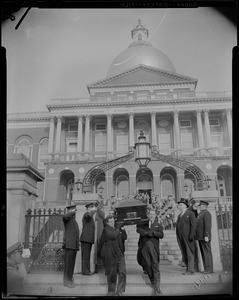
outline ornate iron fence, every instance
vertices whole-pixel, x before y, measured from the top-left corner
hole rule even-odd
[[[232,254],[233,250],[232,239],[232,229],[233,231],[232,224],[232,205],[217,205],[216,208],[217,221],[219,240],[220,250],[221,260],[224,272],[225,271],[231,271],[232,269]]]
[[[45,272],[52,272],[63,271],[64,266],[63,255],[63,251],[62,247],[64,231],[64,225],[62,219],[62,215],[66,213],[66,209],[53,209],[49,208],[49,209],[28,210],[26,215],[25,240],[25,248],[29,248],[31,252],[31,259],[32,261],[30,266],[28,272],[32,273]]]

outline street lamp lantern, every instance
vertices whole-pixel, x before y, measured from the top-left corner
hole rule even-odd
[[[142,129],[138,138],[138,143],[135,143],[136,155],[135,161],[138,163],[140,168],[146,168],[148,164],[151,160],[150,155],[150,143],[146,142],[146,138]]]
[[[207,188],[210,188],[212,179],[208,176],[206,176],[206,180]]]
[[[75,182],[76,188],[78,191],[81,189],[82,183],[80,180],[80,178],[77,178],[79,179]]]

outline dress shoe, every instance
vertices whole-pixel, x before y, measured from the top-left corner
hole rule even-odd
[[[118,291],[116,292],[116,296],[123,296],[122,292]]]
[[[75,288],[76,286],[76,284],[72,282],[70,284],[69,282],[66,286],[69,288]]]
[[[205,271],[201,273],[205,274],[212,274],[214,272],[208,271]]]
[[[88,273],[83,274],[82,272],[82,275],[89,276],[93,275],[95,273],[90,272]]]
[[[182,267],[186,267],[186,264],[182,262],[181,261],[178,265]]]
[[[193,272],[185,271],[187,272],[181,274],[186,275],[193,275],[195,273]]]

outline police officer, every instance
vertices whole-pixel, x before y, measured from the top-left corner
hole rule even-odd
[[[23,251],[23,246],[21,242],[17,242],[11,246],[7,249],[7,295],[22,294],[24,293],[24,275],[19,268],[19,266],[23,263],[23,259],[22,255]]]
[[[89,276],[94,274],[90,271],[90,256],[92,247],[92,243],[93,245],[95,241],[95,222],[93,218],[93,217],[97,210],[97,206],[98,205],[93,202],[92,202],[85,205],[87,211],[86,212],[83,216],[82,221],[82,232],[80,238],[81,246],[82,266],[82,275],[84,275]]]
[[[67,214],[63,215],[63,221],[65,230],[64,232],[63,245],[63,249],[65,249],[64,258],[64,275],[63,280],[64,286],[66,286],[70,288],[72,288],[76,287],[76,285],[73,280],[74,267],[75,267],[76,254],[79,249],[79,227],[77,221],[75,220],[76,210],[76,205],[72,205],[67,207]]]
[[[197,218],[197,222],[196,239],[198,240],[201,253],[205,272],[203,273],[208,274],[213,273],[213,258],[211,248],[211,235],[212,219],[211,214],[207,209],[207,207],[209,203],[205,201],[200,201],[199,205],[200,211],[200,212]]]

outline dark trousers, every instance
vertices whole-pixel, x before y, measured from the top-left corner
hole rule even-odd
[[[196,271],[195,268],[195,255],[194,257],[195,251],[195,244],[193,251],[189,246],[187,242],[186,242],[184,237],[182,235],[178,234],[178,239],[181,246],[182,255],[184,259],[184,263],[185,263],[187,267],[186,271],[192,272]]]
[[[63,282],[64,284],[68,284],[68,283],[72,282],[72,279],[74,271],[76,255],[77,251],[72,249],[65,249],[64,258],[64,269]]]
[[[158,291],[160,291],[160,279],[159,260],[159,256],[155,248],[153,243],[149,240],[150,241],[145,242],[143,246],[140,251],[141,253],[141,260],[143,267],[143,268],[147,273],[153,287]]]
[[[204,270],[209,272],[213,272],[213,260],[211,248],[211,241],[207,242],[206,242],[203,240],[199,240],[199,245],[202,257],[204,268]]]
[[[81,251],[82,267],[82,273],[83,275],[91,273],[90,272],[90,257],[92,245],[92,243],[85,242],[81,242]]]
[[[114,264],[112,269],[110,273],[108,274],[107,275],[108,291],[108,295],[115,295],[116,289],[116,283],[117,285],[117,291],[120,292],[125,292],[126,284],[126,268],[125,263],[124,254],[120,253]],[[118,276],[118,285],[117,282],[117,274]]]

